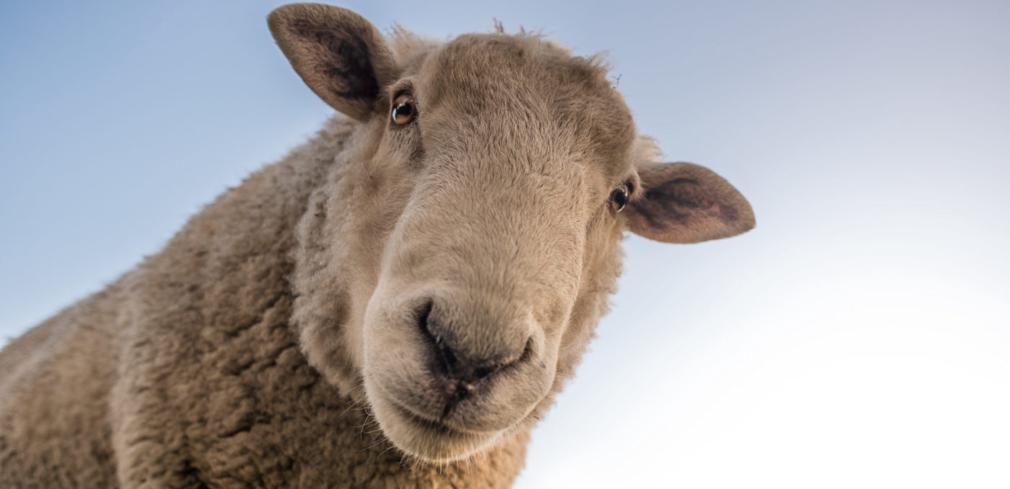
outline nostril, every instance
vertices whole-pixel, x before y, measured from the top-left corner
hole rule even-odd
[[[443,324],[432,300],[427,300],[417,309],[416,324],[432,353],[431,372],[447,383],[447,389],[454,391],[459,387],[471,392],[482,381],[511,366],[522,363],[530,358],[533,349],[532,338],[523,343],[523,350],[513,352],[501,351],[491,355],[486,354],[478,356],[462,354],[454,348],[454,334],[445,330],[449,325]]]
[[[417,324],[426,336],[431,336],[431,332],[427,327],[427,323],[433,308],[433,301],[428,300],[417,309]]]
[[[496,362],[477,366],[471,369],[467,378],[469,380],[478,381],[490,376],[513,365],[521,363],[529,359],[532,354],[533,342],[531,337],[524,343],[524,348],[519,355]]]
[[[433,302],[429,300],[419,309],[418,316],[418,326],[421,331],[423,336],[427,339],[431,347],[438,355],[441,365],[445,373],[450,374],[455,370],[458,363],[458,359],[451,349],[449,348],[440,332],[440,328],[436,319],[432,317]]]
[[[494,361],[487,362],[479,364],[468,364],[457,361],[449,371],[450,375],[460,382],[471,391],[483,380],[496,374],[514,365],[519,364],[527,360],[532,354],[532,339],[529,339],[525,344],[523,351],[518,355],[503,359],[500,357]]]
[[[534,343],[532,337],[529,337],[524,345],[524,349],[520,355],[513,363],[521,363],[530,359],[533,354]]]
[[[493,365],[495,366],[483,366],[475,368],[472,373],[471,377],[475,380],[480,380],[487,377],[494,372],[501,366]]]

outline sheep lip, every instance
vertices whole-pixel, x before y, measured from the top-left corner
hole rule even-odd
[[[433,419],[417,413],[390,396],[390,403],[398,414],[409,422],[435,432],[446,435],[467,436],[491,436],[497,434],[500,430],[483,431],[462,429],[451,426],[442,421]]]
[[[421,416],[393,401],[392,404],[398,414],[403,418],[407,420],[412,424],[416,425],[420,425],[426,429],[445,434],[454,434],[457,432],[444,424],[444,423]]]

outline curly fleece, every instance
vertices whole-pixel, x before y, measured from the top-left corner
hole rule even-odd
[[[354,124],[338,116],[310,142],[279,163],[258,171],[201,212],[160,252],[100,292],[68,308],[11,342],[0,354],[0,488],[124,487],[508,487],[521,466],[528,434],[521,433],[473,460],[439,466],[406,460],[386,441],[364,406],[327,381],[307,362],[290,321],[295,297],[288,279],[294,268],[295,229],[306,210],[310,193],[327,178]]]

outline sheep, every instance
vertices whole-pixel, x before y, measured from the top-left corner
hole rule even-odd
[[[630,112],[597,59],[578,57],[537,35],[497,31],[433,43],[399,28],[388,38],[356,13],[332,6],[294,3],[269,14],[269,29],[301,80],[337,112],[314,137],[276,163],[260,169],[196,214],[161,250],[99,292],[63,310],[8,344],[0,353],[0,487],[312,487],[509,487],[522,467],[530,432],[575,369],[616,285],[625,230],[660,242],[691,243],[737,235],[754,227],[753,209],[739,192],[714,172],[690,163],[659,163],[653,142],[636,132]]]

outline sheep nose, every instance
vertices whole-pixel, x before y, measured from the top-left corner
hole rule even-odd
[[[441,314],[438,308],[433,302],[429,301],[420,310],[418,316],[418,326],[426,340],[432,353],[431,370],[447,396],[457,397],[472,393],[478,389],[482,382],[507,368],[524,360],[531,354],[532,340],[529,336],[520,334],[512,335],[522,340],[513,342],[496,341],[488,342],[481,340],[479,331],[459,331],[456,324]],[[460,338],[468,338],[472,344],[465,344]]]

